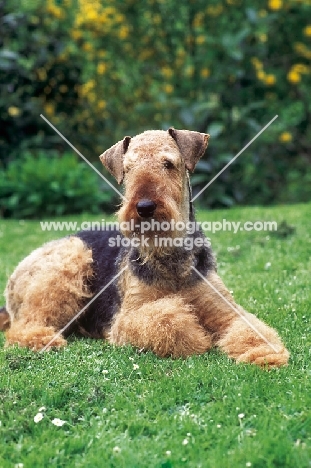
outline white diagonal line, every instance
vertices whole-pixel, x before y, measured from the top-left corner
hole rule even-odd
[[[127,269],[127,266],[126,266],[120,270],[117,275],[116,275],[98,292],[81,310],[67,323],[65,327],[64,327],[56,333],[54,337],[40,350],[40,353],[45,351],[55,340],[57,338],[79,317],[103,292]]]
[[[247,147],[251,145],[254,140],[269,127],[278,116],[277,114],[269,123],[265,125],[249,143],[243,147],[243,149],[231,159],[231,160],[214,178],[207,184],[202,188],[200,192],[193,197],[191,201],[192,202],[198,197],[202,194],[202,192],[206,190],[224,171],[242,154]]]
[[[87,159],[80,151],[76,149],[74,145],[67,139],[62,134],[43,114],[40,114],[40,117],[45,120],[48,124],[75,152],[93,169],[109,186],[125,200],[127,200],[126,199],[123,194],[110,183],[109,180],[104,177],[104,175],[99,172]]]
[[[235,307],[217,290],[212,283],[207,280],[194,266],[190,267],[199,275],[201,279],[207,283],[230,307],[231,309],[237,313],[241,319],[245,321],[250,328],[261,338],[277,353],[280,351],[256,328],[253,324],[252,326],[251,322]]]

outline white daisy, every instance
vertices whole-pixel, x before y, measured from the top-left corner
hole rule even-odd
[[[59,426],[60,427],[64,425],[67,422],[58,418],[54,418],[51,422],[56,426]]]
[[[44,417],[43,413],[41,412],[37,413],[34,417],[34,421],[35,423],[39,423]]]

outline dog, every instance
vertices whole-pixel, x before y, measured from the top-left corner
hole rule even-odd
[[[196,226],[189,176],[207,148],[209,135],[197,132],[171,128],[167,131],[157,130],[147,131],[132,138],[126,137],[99,156],[102,163],[120,184],[124,183],[125,191],[118,217],[120,230],[83,231],[62,239],[50,242],[35,250],[19,264],[9,279],[5,291],[7,315],[10,319],[10,326],[6,331],[6,346],[17,344],[37,350],[66,346],[66,337],[73,332],[99,339],[107,339],[110,343],[121,346],[129,344],[144,350],[150,350],[160,357],[184,357],[207,352],[214,345],[238,362],[248,362],[267,367],[286,365],[290,356],[276,331],[237,305],[217,273],[216,262],[209,243],[200,228]],[[187,227],[190,223],[196,227],[190,233]],[[145,238],[144,233],[146,226],[150,227]]]

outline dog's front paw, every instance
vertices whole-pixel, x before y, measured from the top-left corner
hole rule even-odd
[[[276,331],[261,321],[251,314],[245,312],[243,317],[236,319],[228,328],[225,334],[219,340],[217,344],[229,357],[236,359],[237,362],[246,362],[255,364],[260,366],[275,367],[287,364],[289,359],[289,353],[284,346]]]
[[[290,354],[284,346],[275,346],[276,350],[272,349],[269,345],[262,345],[255,348],[249,350],[236,358],[237,362],[246,362],[255,364],[261,366],[273,367],[277,367],[288,364]]]

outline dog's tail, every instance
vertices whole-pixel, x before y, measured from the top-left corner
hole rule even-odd
[[[5,307],[1,307],[0,310],[0,331],[4,331],[8,329],[10,326],[10,317]]]

